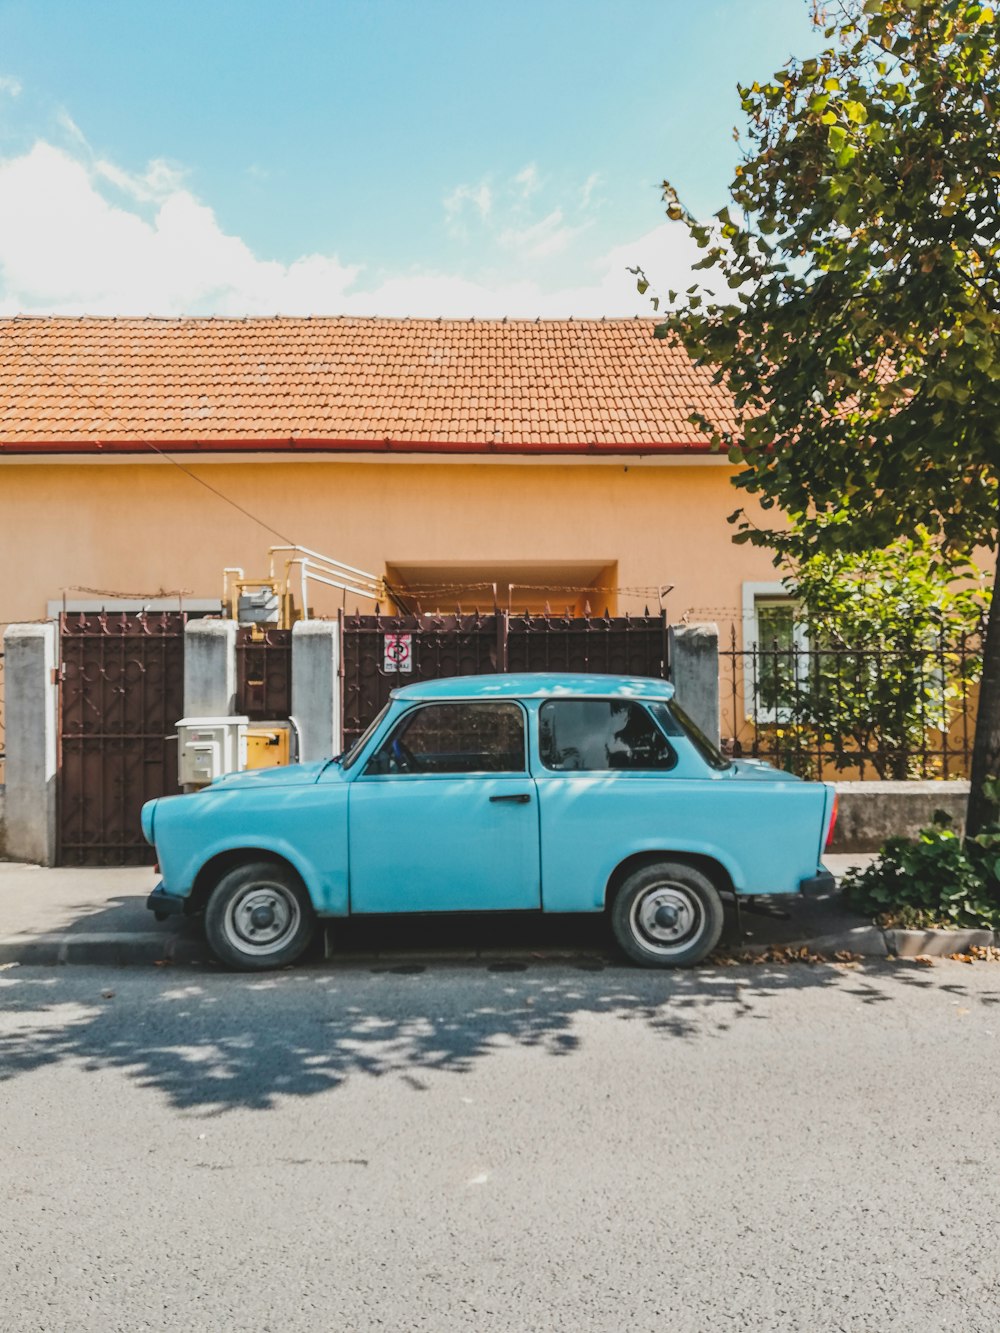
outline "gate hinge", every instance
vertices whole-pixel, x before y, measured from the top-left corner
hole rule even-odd
[[[54,685],[59,684],[63,678],[63,666],[59,666],[51,669],[51,683]]]

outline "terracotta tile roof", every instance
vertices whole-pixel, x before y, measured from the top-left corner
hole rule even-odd
[[[704,452],[705,444],[687,418],[695,408],[725,419],[729,415],[726,397],[678,346],[653,339],[653,320],[452,321],[361,318],[136,319],[0,317],[0,453],[145,450],[153,443],[176,450],[218,449],[553,453]]]

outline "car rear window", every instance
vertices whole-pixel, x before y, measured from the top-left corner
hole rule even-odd
[[[560,699],[544,702],[539,711],[539,740],[542,763],[554,771],[669,770],[676,762],[676,754],[663,732],[643,705],[627,700]]]

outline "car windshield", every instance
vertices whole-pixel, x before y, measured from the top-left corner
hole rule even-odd
[[[368,726],[343,754],[339,760],[344,770],[348,769],[353,766],[360,754],[375,731],[380,725],[391,705],[387,703]]]
[[[651,705],[652,712],[668,735],[683,735],[690,741],[701,756],[711,767],[719,771],[729,770],[732,766],[731,761],[726,758],[697,725],[673,699],[670,704],[658,703]]]

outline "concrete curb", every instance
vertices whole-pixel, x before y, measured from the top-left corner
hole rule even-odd
[[[848,930],[779,943],[747,943],[736,947],[736,951],[752,955],[766,953],[772,950],[795,952],[807,948],[811,953],[830,958],[841,951],[868,957],[886,958],[895,952],[889,948],[885,933],[875,925],[852,928]]]
[[[989,930],[944,930],[940,929],[918,930],[899,930],[886,930],[885,935],[891,953],[901,957],[930,956],[947,956],[953,953],[967,953],[974,947],[983,948],[1000,947],[1000,933]]]
[[[773,949],[794,952],[802,949],[829,958],[840,952],[847,952],[866,957],[899,958],[928,957],[948,957],[956,953],[968,954],[972,948],[1000,948],[1000,933],[989,930],[960,930],[938,929],[916,930],[888,930],[872,925],[832,934],[775,944],[747,943],[738,951],[750,955],[766,953]]]
[[[47,966],[65,964],[150,965],[157,963],[206,961],[210,956],[204,942],[193,937],[151,932],[83,932],[67,933],[0,938],[0,964],[18,964]]]
[[[0,937],[0,965],[53,966],[72,964],[123,966],[215,963],[205,942],[196,936],[158,932],[67,932],[26,936]],[[1000,933],[987,930],[884,930],[871,924],[834,933],[778,943],[757,942],[722,946],[726,952],[752,956],[770,952],[793,953],[803,949],[831,960],[839,952],[874,958],[947,957],[954,953],[968,953],[972,947],[1000,947]],[[326,946],[313,961],[313,965],[380,966],[390,970],[395,966],[481,963],[501,967],[506,963],[553,963],[626,964],[614,951],[533,946],[522,948],[389,949],[382,951],[338,952]]]
[[[67,932],[0,937],[0,965],[56,966],[70,964],[110,965],[114,966],[200,963],[217,964],[205,941],[195,935],[154,932]],[[312,965],[381,965],[390,969],[393,965],[416,964],[429,965],[481,963],[488,966],[509,962],[612,961],[611,951],[535,946],[520,948],[403,949],[338,951],[328,948],[310,952]]]

